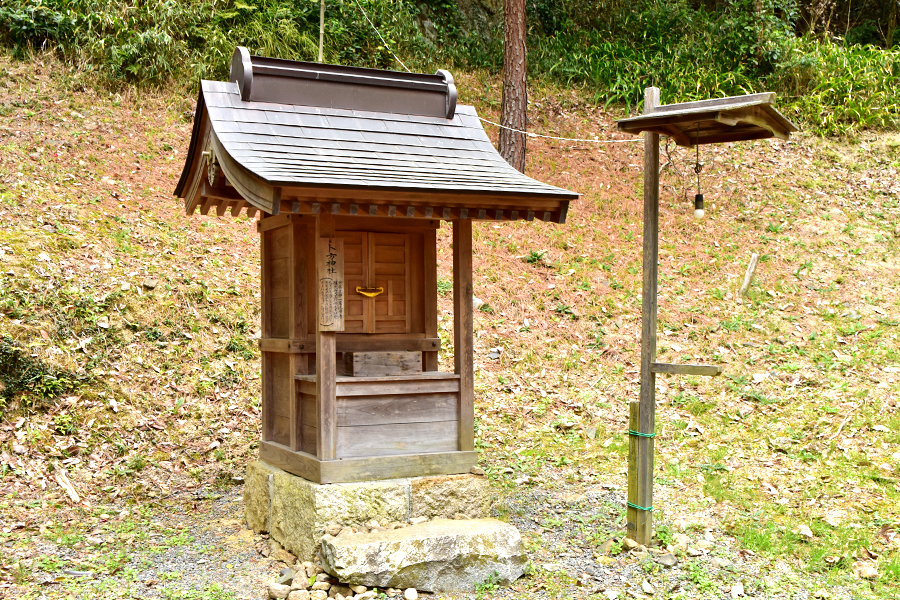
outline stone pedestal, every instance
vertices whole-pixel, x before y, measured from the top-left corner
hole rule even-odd
[[[383,524],[408,521],[415,517],[440,518],[453,518],[460,515],[473,519],[489,518],[491,500],[489,485],[485,477],[472,474],[422,477],[353,483],[317,484],[257,460],[248,466],[244,490],[245,518],[249,527],[258,532],[268,532],[271,537],[301,560],[311,560],[318,549],[327,524],[336,523],[345,527],[356,527],[373,520]]]

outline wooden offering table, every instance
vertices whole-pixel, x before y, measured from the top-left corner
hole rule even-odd
[[[184,199],[187,212],[257,216],[261,243],[262,461],[316,483],[333,483],[468,472],[477,459],[474,447],[472,220],[564,222],[568,205],[578,194],[535,181],[510,168],[492,147],[472,107],[457,105],[453,78],[444,70],[431,76],[254,57],[240,47],[235,51],[229,83],[202,81],[189,153],[175,194]],[[453,224],[454,373],[438,371],[437,262],[436,231],[443,220]]]

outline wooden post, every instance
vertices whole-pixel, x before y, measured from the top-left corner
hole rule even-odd
[[[317,318],[316,337],[316,400],[318,425],[317,430],[317,458],[323,461],[334,460],[336,455],[335,441],[336,417],[336,331],[323,331]],[[330,214],[319,214],[316,220],[316,265],[320,265],[326,258],[321,256],[322,246],[318,241],[324,238],[333,238],[335,234],[334,216]],[[320,302],[318,292],[315,301]]]
[[[460,377],[460,394],[458,410],[459,442],[458,451],[474,451],[474,391],[473,354],[474,336],[473,323],[472,246],[472,221],[460,219],[453,221],[453,278],[454,310],[454,351],[455,371]]]
[[[426,291],[424,295],[424,325],[426,338],[435,338],[439,336],[438,330],[437,307],[437,263],[436,240],[436,230],[428,229],[423,236],[424,250],[424,268],[423,281]],[[423,370],[428,371],[437,371],[439,366],[439,351],[423,351]]]
[[[261,441],[268,441],[273,439],[274,415],[271,405],[271,390],[272,376],[268,353],[261,351]],[[268,256],[270,249],[264,232],[260,232],[260,254],[261,324],[261,337],[266,338],[270,337],[270,325],[269,290],[271,283],[268,271]],[[259,222],[262,223],[266,218],[271,217],[267,213],[263,213]]]
[[[651,368],[656,356],[657,316],[659,172],[659,134],[644,132],[644,192],[642,316],[640,392],[638,407],[630,406],[629,430],[646,435],[630,434],[629,447],[628,505],[627,512],[627,536],[639,543],[649,547],[652,536],[653,483],[654,463],[654,438],[649,436],[655,432],[655,374]],[[645,88],[644,114],[652,113],[659,104],[659,89],[654,87]]]

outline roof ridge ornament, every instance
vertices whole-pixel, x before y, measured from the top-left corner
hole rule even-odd
[[[237,83],[240,91],[242,100],[248,101],[251,95],[253,78],[253,67],[249,51],[246,47],[237,46],[233,55],[230,72],[229,81]]]
[[[238,84],[242,101],[267,102],[288,105],[301,105],[328,108],[406,114],[452,119],[456,112],[457,92],[452,75],[442,68],[434,74],[412,73],[279,59],[251,55],[246,47],[237,46],[233,55],[229,80]]]
[[[434,74],[442,76],[448,87],[448,92],[446,104],[447,109],[446,118],[451,119],[454,117],[455,113],[457,98],[457,92],[452,74],[448,71],[443,69],[438,69]]]

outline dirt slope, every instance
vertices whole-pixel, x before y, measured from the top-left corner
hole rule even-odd
[[[102,583],[128,598],[127,576],[147,539],[133,534],[156,523],[172,537],[190,536],[223,492],[235,499],[244,465],[255,456],[259,422],[258,329],[258,245],[252,222],[245,218],[186,217],[172,194],[190,135],[192,100],[168,93],[97,91],[87,77],[44,58],[25,64],[2,57],[0,69],[0,371],[6,396],[0,428],[1,597],[93,595]],[[843,143],[798,135],[793,142],[765,141],[702,150],[702,182],[708,217],[692,220],[693,154],[670,147],[663,159],[659,320],[661,361],[722,364],[722,378],[659,377],[656,513],[663,545],[681,530],[756,554],[755,576],[709,567],[710,549],[697,558],[684,555],[675,597],[720,597],[740,581],[749,596],[786,597],[830,587],[836,597],[894,597],[900,587],[900,539],[896,535],[900,465],[898,239],[900,235],[900,137],[873,133]],[[627,401],[637,396],[640,313],[642,145],[573,143],[531,138],[527,174],[582,193],[565,226],[531,223],[475,225],[476,295],[486,303],[476,321],[477,446],[500,499],[513,489],[554,496],[527,507],[517,500],[506,508],[507,519],[542,523],[525,534],[535,564],[546,565],[560,549],[547,541],[576,527],[564,511],[541,517],[553,502],[581,503],[590,490],[625,487]],[[577,138],[620,139],[611,116],[567,90],[534,89],[531,118],[533,131]],[[515,597],[585,597],[613,587],[609,582],[585,584],[580,573],[539,567],[521,583]],[[646,561],[600,546],[622,523],[614,517],[581,536],[586,559],[616,570],[638,565],[651,581],[673,576],[644,566]],[[475,104],[482,115],[496,121],[499,92],[484,73],[458,76],[461,101]],[[244,587],[213,589],[201,577],[181,586],[175,578],[147,589],[158,597],[242,596]],[[762,257],[748,298],[735,297],[752,252]],[[91,584],[49,581],[68,565],[96,574]],[[440,289],[448,289],[449,229],[439,233]],[[452,340],[449,293],[441,297],[441,335]],[[183,511],[198,521],[161,524],[160,515]],[[92,531],[111,535],[102,547],[91,544]],[[633,577],[615,589],[640,591]],[[790,574],[765,584],[764,572]],[[239,519],[238,507],[222,518]]]

